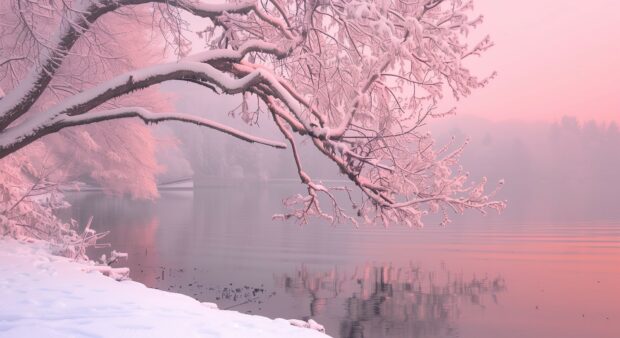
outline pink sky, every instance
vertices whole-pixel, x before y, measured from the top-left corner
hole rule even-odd
[[[620,96],[618,92],[620,75],[620,0],[573,1],[559,0],[525,0],[517,1],[475,0],[475,12],[485,15],[485,22],[476,33],[490,34],[496,45],[481,58],[470,62],[477,74],[486,74],[494,69],[498,71],[498,77],[487,87],[477,91],[457,105],[459,113],[483,116],[496,120],[510,119],[527,120],[556,120],[564,115],[576,116],[579,120],[620,121]]]

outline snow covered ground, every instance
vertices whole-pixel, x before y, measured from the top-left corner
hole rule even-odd
[[[237,312],[214,309],[187,296],[148,288],[142,284],[131,281],[118,282],[95,271],[87,264],[77,263],[65,258],[51,255],[45,243],[32,243],[26,244],[10,239],[0,239],[0,337],[286,337],[323,338],[328,336],[315,330],[292,326],[288,320],[249,315]],[[306,324],[302,320],[295,324]]]

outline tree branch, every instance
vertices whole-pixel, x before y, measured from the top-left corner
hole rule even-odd
[[[62,128],[99,122],[109,120],[136,117],[140,118],[145,124],[167,121],[176,121],[194,124],[216,130],[250,143],[257,143],[280,149],[285,149],[288,147],[284,143],[255,136],[211,120],[191,115],[178,113],[154,113],[142,107],[123,107],[123,108],[94,112],[76,116],[69,116],[65,118],[60,118],[59,122]]]
[[[208,18],[214,18],[225,13],[247,13],[253,10],[265,21],[276,26],[281,27],[278,22],[259,10],[255,2],[227,3],[216,4],[192,1],[174,0],[80,0],[74,8],[66,9],[62,14],[62,20],[59,31],[56,33],[57,41],[53,42],[51,47],[42,53],[30,74],[23,80],[0,101],[0,131],[5,129],[13,122],[28,111],[43,93],[62,64],[65,58],[80,37],[89,30],[93,23],[103,15],[125,6],[153,3],[163,3],[183,9],[197,16]]]
[[[57,116],[38,126],[37,129],[25,134],[11,142],[2,142],[0,148],[0,159],[44,136],[61,130],[70,127],[89,124],[104,121],[136,117],[140,118],[145,124],[167,121],[176,121],[190,123],[219,131],[244,141],[248,142],[261,144],[280,149],[287,148],[286,144],[279,142],[255,136],[211,120],[191,115],[176,113],[154,113],[142,107],[125,107],[121,108],[87,113],[79,115],[71,116],[65,114]]]

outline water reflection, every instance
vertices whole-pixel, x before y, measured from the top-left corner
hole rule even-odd
[[[281,185],[268,188],[206,189],[190,192],[165,192],[154,204],[109,197],[96,193],[71,194],[72,216],[84,223],[92,216],[94,229],[112,232],[106,239],[116,250],[128,252],[131,277],[150,286],[181,293],[239,311],[267,316],[305,319],[312,317],[326,327],[328,333],[335,337],[461,337],[484,338],[558,337],[567,338],[598,337],[617,338],[620,331],[620,293],[615,286],[620,285],[620,223],[546,223],[520,223],[507,216],[500,224],[492,218],[480,218],[475,222],[459,222],[444,228],[430,226],[419,230],[399,228],[333,226],[319,223],[304,227],[272,221],[270,216],[281,208],[280,198],[294,193],[295,186]],[[387,264],[369,264],[365,262],[391,262]],[[504,279],[509,282],[510,290],[505,289]]]
[[[325,272],[312,272],[305,264],[293,275],[281,275],[276,278],[276,285],[297,298],[306,297],[310,298],[309,311],[310,317],[319,318],[326,313],[331,302],[342,304],[344,309],[339,325],[339,336],[345,338],[376,337],[429,337],[452,336],[457,333],[455,320],[459,317],[461,308],[465,306],[474,306],[483,309],[489,299],[497,305],[498,299],[497,294],[507,289],[503,277],[466,278],[461,274],[452,273],[444,267],[438,271],[427,271],[413,264],[403,267],[367,264],[355,268],[351,274],[344,273],[335,268]]]

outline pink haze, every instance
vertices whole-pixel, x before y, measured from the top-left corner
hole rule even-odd
[[[556,120],[565,115],[574,116],[583,121],[594,119],[601,122],[620,121],[620,97],[617,92],[620,75],[620,30],[617,25],[620,20],[620,2],[615,0],[575,1],[548,0],[543,2],[530,0],[519,1],[476,0],[475,11],[484,15],[485,20],[481,28],[475,33],[489,33],[496,44],[481,57],[470,61],[473,69],[482,75],[496,69],[499,75],[484,89],[476,91],[457,105],[459,113],[482,116],[495,120],[511,119],[532,121],[541,120],[545,121]]]

